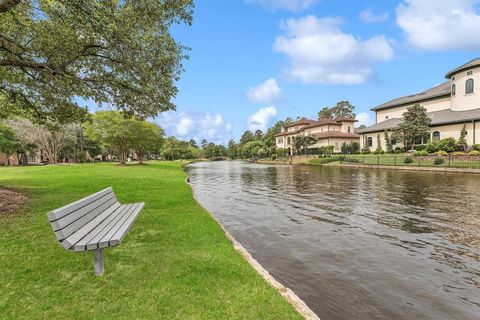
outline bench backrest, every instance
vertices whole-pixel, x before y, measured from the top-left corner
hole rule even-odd
[[[117,202],[117,200],[112,188],[110,187],[84,198],[52,211],[48,214],[48,218],[55,233],[57,240],[62,241],[69,236],[96,217],[98,215]]]

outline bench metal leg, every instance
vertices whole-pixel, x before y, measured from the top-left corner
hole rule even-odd
[[[95,249],[94,251],[93,249],[94,261],[94,266],[95,274],[96,276],[100,276],[103,275],[104,271],[104,256],[103,249]]]

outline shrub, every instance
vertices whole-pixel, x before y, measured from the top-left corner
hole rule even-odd
[[[419,146],[415,146],[414,150],[418,151],[422,151],[427,149],[427,145],[417,145]]]
[[[414,154],[416,156],[428,156],[429,153],[427,152],[429,151],[423,150],[419,151],[415,151]]]
[[[449,152],[453,152],[459,150],[459,147],[456,140],[454,138],[450,137],[451,138],[445,138],[440,140],[439,143],[439,150]]]
[[[431,143],[427,144],[426,149],[429,153],[434,153],[439,151],[440,149],[439,143],[437,142],[429,142]]]
[[[375,149],[374,154],[383,154],[386,153],[382,150],[376,150]]]
[[[456,151],[458,152],[453,152],[452,155],[465,155],[465,153],[460,151]]]
[[[394,152],[396,153],[394,154],[401,154],[402,152],[400,148],[396,148]]]
[[[364,154],[370,154],[371,151],[370,150],[368,147],[364,147],[366,148],[362,148],[361,153]]]
[[[406,164],[410,164],[413,163],[413,158],[411,157],[407,157],[404,159],[404,163]]]
[[[471,146],[472,150],[479,151],[480,151],[480,144],[475,144]]]
[[[445,151],[441,150],[437,152],[437,155],[440,156],[448,156],[448,153]]]
[[[434,164],[437,165],[442,165],[445,161],[443,157],[438,157],[434,159]]]
[[[480,155],[480,151],[476,150],[473,150],[469,152],[468,155],[473,156],[478,156]]]

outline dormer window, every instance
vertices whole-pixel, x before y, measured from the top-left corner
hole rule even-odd
[[[452,84],[451,91],[451,95],[454,96],[456,95],[456,85],[454,84]]]
[[[465,94],[470,94],[474,92],[474,80],[472,79],[468,79],[467,81],[466,79],[465,90]]]

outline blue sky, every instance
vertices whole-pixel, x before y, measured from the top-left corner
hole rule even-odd
[[[197,0],[192,27],[180,26],[173,28],[175,38],[191,48],[189,61],[184,62],[185,71],[178,85],[180,92],[176,99],[177,111],[163,114],[155,119],[170,134],[182,139],[206,139],[219,143],[225,143],[231,138],[238,139],[245,129],[263,129],[276,121],[290,117],[304,116],[314,118],[321,107],[334,105],[339,100],[349,100],[355,107],[361,123],[371,124],[375,116],[368,109],[393,98],[417,92],[443,82],[447,71],[480,55],[480,0],[442,0],[440,6],[437,0],[384,0],[380,1],[354,0]]]

